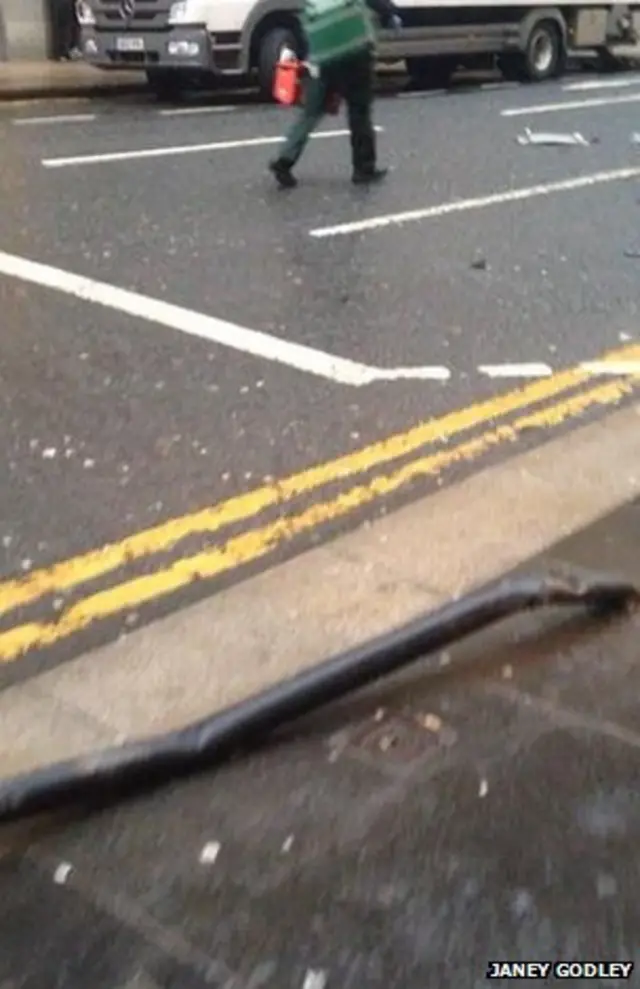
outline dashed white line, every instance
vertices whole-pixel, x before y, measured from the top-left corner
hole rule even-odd
[[[208,340],[216,344],[337,383],[356,387],[378,382],[406,379],[423,380],[446,380],[451,376],[448,368],[426,367],[384,369],[363,364],[273,336],[115,286],[18,256],[0,252],[0,274],[43,287],[140,319]]]
[[[533,378],[553,375],[553,370],[549,365],[541,363],[517,363],[511,364],[507,363],[496,365],[482,365],[478,367],[480,373],[491,378]]]
[[[503,82],[494,82],[481,84],[480,89],[484,91],[502,91],[522,88],[522,84],[517,82],[501,81]]]
[[[166,117],[201,115],[232,112],[236,110],[237,106],[228,105],[226,106],[209,106],[187,107],[164,109],[158,111],[158,115]]]
[[[580,363],[581,369],[596,375],[607,375],[618,376],[631,375],[633,376],[640,375],[640,361],[625,361],[619,362],[599,361]]]
[[[580,82],[573,83],[562,86],[562,90],[567,92],[578,91],[589,91],[609,89],[617,89],[628,88],[640,85],[640,76],[626,77],[621,78],[585,80]]]
[[[201,153],[209,151],[220,151],[278,144],[284,139],[280,136],[274,136],[212,142],[202,144],[158,147],[135,150],[45,159],[41,163],[46,169],[113,162],[138,160]],[[312,135],[312,139],[323,139],[341,137],[350,135],[348,129],[319,131]],[[375,127],[376,131],[382,131],[382,127]]]
[[[412,99],[427,99],[435,97],[447,96],[448,90],[444,89],[440,89],[438,90],[418,91],[414,91],[398,93],[394,98],[407,100]]]
[[[72,123],[90,122],[97,120],[97,115],[92,113],[85,114],[65,114],[50,116],[29,117],[17,118],[12,121],[14,126],[23,126]]]
[[[640,93],[634,93],[620,96],[590,98],[582,100],[575,100],[511,108],[500,111],[502,117],[512,117],[555,112],[569,111],[606,106],[640,102]]]
[[[315,238],[325,238],[371,231],[391,226],[437,218],[451,214],[464,212],[576,190],[598,185],[640,177],[640,167],[630,167],[595,173],[518,189],[513,189],[475,198],[457,200],[428,207],[392,214],[381,215],[362,220],[313,229],[308,233]]]

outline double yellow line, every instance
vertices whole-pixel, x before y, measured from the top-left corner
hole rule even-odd
[[[97,549],[20,578],[0,582],[0,617],[38,602],[48,595],[61,594],[117,572],[135,562],[174,550],[185,538],[200,534],[212,535],[305,495],[315,494],[332,483],[373,472],[373,476],[324,501],[320,498],[305,510],[250,529],[189,557],[182,558],[149,574],[122,580],[76,601],[52,621],[31,621],[13,626],[0,634],[0,662],[11,663],[30,651],[52,645],[97,622],[170,595],[197,580],[214,578],[248,563],[262,559],[280,545],[323,524],[341,519],[381,498],[398,491],[416,479],[439,474],[455,464],[472,461],[501,444],[515,441],[527,429],[550,429],[593,408],[615,405],[637,388],[638,376],[613,377],[592,387],[579,387],[593,382],[590,372],[575,368],[536,381],[524,387],[421,424],[409,430],[209,508],[171,520]],[[614,363],[640,361],[640,346],[633,345],[607,354],[600,360]],[[473,430],[477,433],[461,443],[426,452],[423,448]],[[494,421],[524,410],[528,412],[495,426]],[[401,460],[390,472],[380,474],[380,469]],[[491,423],[490,429],[477,434],[478,427]]]

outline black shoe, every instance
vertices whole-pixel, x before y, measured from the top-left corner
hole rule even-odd
[[[291,170],[291,165],[281,160],[276,160],[270,163],[269,168],[281,189],[291,189],[296,187],[297,181]]]
[[[377,183],[383,180],[388,175],[388,169],[375,168],[370,170],[361,170],[353,172],[352,181],[354,185],[368,185]]]

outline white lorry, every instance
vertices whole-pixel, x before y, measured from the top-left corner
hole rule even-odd
[[[187,88],[207,86],[220,77],[256,78],[263,92],[270,95],[275,65],[284,46],[297,48],[299,28],[296,13],[302,0],[138,0],[77,0],[83,56],[92,65],[106,69],[138,69],[145,72],[152,88],[161,96],[172,96]],[[405,60],[409,74],[416,82],[443,85],[458,67],[470,67],[494,57],[506,78],[535,81],[561,75],[568,51],[595,50],[603,60],[612,60],[615,45],[636,45],[640,31],[640,4],[608,4],[594,0],[568,0],[554,7],[546,0],[532,0],[521,6],[510,0],[471,1],[466,0],[397,0],[404,26],[401,31],[379,31],[378,56],[383,63]]]

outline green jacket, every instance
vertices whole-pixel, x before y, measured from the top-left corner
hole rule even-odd
[[[365,0],[305,0],[302,11],[301,20],[307,44],[308,60],[321,67],[335,61],[371,47],[375,45],[375,28]]]

